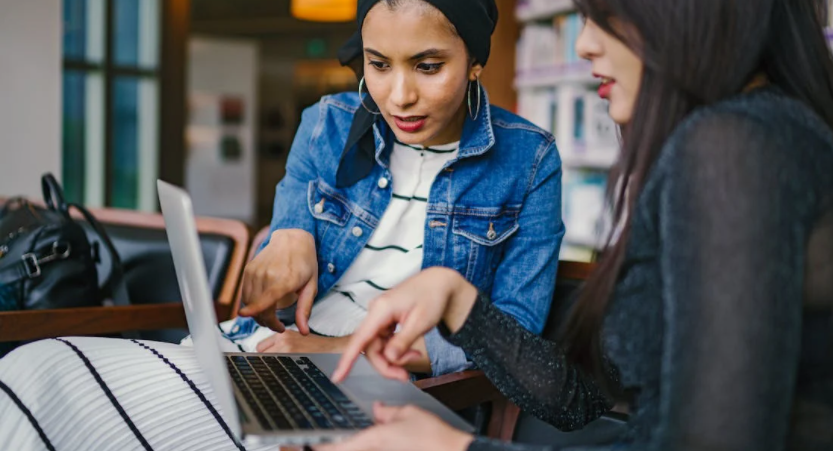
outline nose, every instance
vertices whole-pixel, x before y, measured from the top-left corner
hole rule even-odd
[[[412,77],[404,73],[400,73],[395,76],[390,96],[391,101],[398,111],[404,111],[418,102],[418,90]]]
[[[602,55],[603,49],[601,43],[597,38],[597,34],[594,30],[595,25],[589,20],[587,20],[582,28],[575,45],[577,54],[580,58],[593,61],[592,60]]]

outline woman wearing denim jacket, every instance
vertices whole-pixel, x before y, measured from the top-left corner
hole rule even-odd
[[[489,38],[498,17],[494,1],[437,2],[411,1],[360,2],[359,20],[364,40],[356,36],[341,52],[344,65],[365,58],[359,92],[328,96],[305,111],[289,156],[285,177],[277,187],[270,239],[244,274],[242,318],[223,326],[227,336],[245,349],[273,352],[340,352],[354,329],[363,320],[370,300],[425,268],[442,266],[454,269],[480,289],[491,294],[496,306],[534,334],[541,333],[548,313],[564,227],[560,219],[560,160],[552,136],[513,114],[491,105],[478,79],[489,54]],[[437,375],[462,370],[468,366],[465,354],[432,331],[415,346],[423,358],[409,365],[410,371]],[[419,40],[397,40],[409,26],[419,31]],[[285,329],[281,321],[294,318],[298,331]]]
[[[343,340],[322,335],[348,335],[361,320],[372,296],[427,267],[440,266],[452,269],[493,298],[494,305],[528,331],[540,334],[548,314],[564,227],[560,218],[560,160],[552,136],[505,110],[490,106],[478,78],[489,54],[489,39],[498,15],[493,0],[388,0],[358,2],[363,44],[356,38],[343,54],[348,64],[364,54],[362,92],[329,96],[305,111],[287,163],[287,174],[277,187],[271,238],[247,269],[244,279],[245,318],[223,326],[226,336],[242,348],[290,352],[338,352]],[[209,407],[213,397],[190,349],[172,344],[75,337],[34,343],[18,348],[0,361],[0,448],[20,450],[185,449],[220,450],[237,449],[222,421]],[[433,331],[415,345],[421,357],[407,369],[415,372],[439,374],[467,368],[467,356]],[[286,330],[274,312],[297,304],[295,316],[298,332]]]

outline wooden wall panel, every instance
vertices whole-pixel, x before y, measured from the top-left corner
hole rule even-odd
[[[496,0],[499,11],[499,21],[492,38],[492,46],[490,58],[482,77],[482,82],[489,94],[491,103],[511,111],[515,111],[517,96],[514,86],[516,45],[519,35],[519,26],[515,18],[515,8],[516,0]]]

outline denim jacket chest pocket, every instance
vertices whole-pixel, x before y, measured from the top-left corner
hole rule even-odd
[[[316,221],[316,237],[319,249],[328,249],[337,246],[336,242],[342,237],[344,228],[347,224],[351,215],[351,211],[347,202],[337,191],[320,180],[309,182],[308,195],[308,206],[309,212]]]
[[[491,208],[459,209],[453,214],[452,227],[455,260],[458,268],[465,268],[465,277],[472,282],[479,288],[485,290],[490,288],[490,282],[501,260],[501,256],[507,242],[519,229],[518,217],[520,212],[520,207],[508,207],[506,208]]]

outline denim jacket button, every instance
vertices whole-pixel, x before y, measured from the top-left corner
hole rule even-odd
[[[324,209],[324,202],[322,199],[322,201],[315,205],[314,210],[316,214],[320,214],[323,213]]]
[[[492,240],[494,240],[497,236],[497,234],[494,228],[494,223],[490,222],[489,227],[489,229],[487,233],[487,239]]]
[[[334,273],[335,271],[335,266],[333,263],[329,263],[327,266],[327,269],[329,273]]]
[[[389,184],[389,180],[386,178],[383,177],[379,179],[378,183],[378,187],[381,189],[385,189],[387,188]]]
[[[352,229],[352,234],[356,237],[361,237],[363,234],[363,232],[361,228],[357,226]]]

